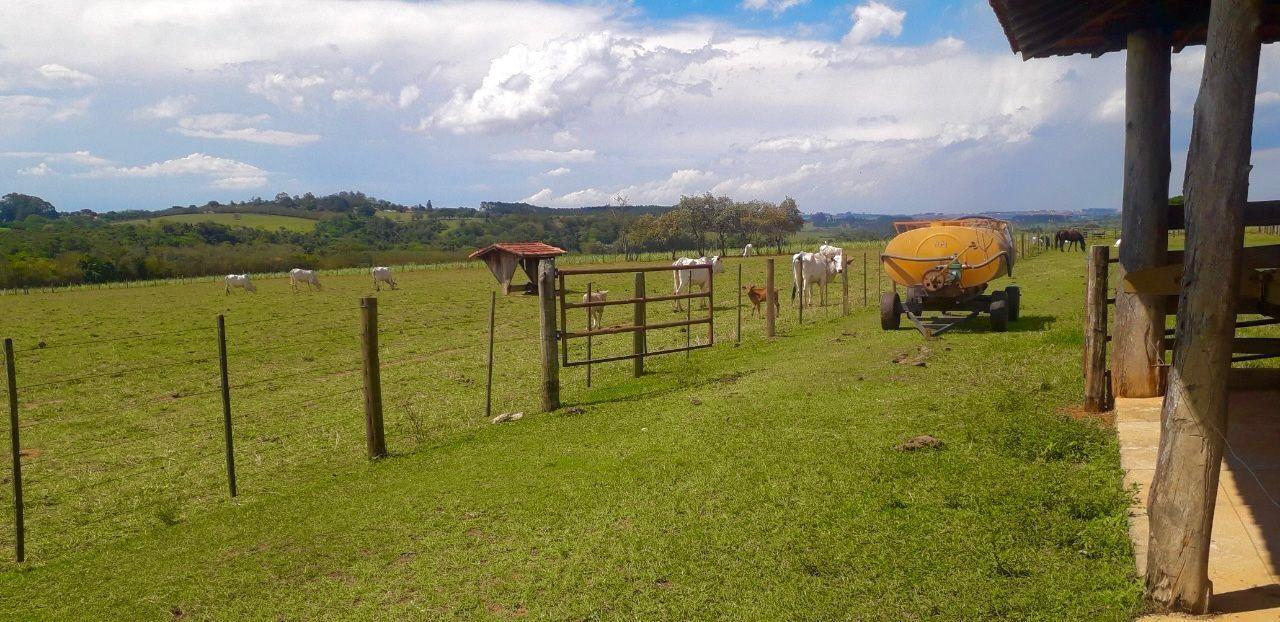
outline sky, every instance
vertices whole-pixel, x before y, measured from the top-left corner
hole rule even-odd
[[[523,201],[553,207],[599,205],[623,199],[632,204],[674,204],[681,195],[711,192],[742,200],[795,198],[803,211],[901,213],[1120,207],[1123,146],[1123,53],[1023,61],[1012,53],[986,0],[888,0],[586,1],[238,0],[6,0],[0,4],[0,191],[39,195],[64,211],[144,209],[295,194],[355,190],[408,205],[477,206],[482,201]],[[1280,48],[1265,46],[1257,101],[1251,199],[1280,196]],[[1178,194],[1204,49],[1196,46],[1173,57],[1173,194]]]

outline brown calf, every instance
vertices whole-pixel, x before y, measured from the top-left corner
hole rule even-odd
[[[766,288],[752,284],[743,288],[753,307],[751,316],[754,317],[758,314],[762,316],[761,306],[766,297]],[[778,294],[779,290],[775,289],[772,303],[775,313],[778,311],[780,305]]]

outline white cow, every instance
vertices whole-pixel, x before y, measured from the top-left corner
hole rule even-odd
[[[754,254],[754,249],[753,244],[749,243],[744,246],[741,257],[748,257]]]
[[[842,273],[845,267],[845,256],[842,248],[833,246],[828,244],[822,244],[817,253],[827,258],[833,263],[835,273]]]
[[[313,270],[306,270],[298,268],[294,268],[289,272],[291,286],[295,294],[298,290],[300,283],[308,286],[308,289],[313,289],[320,290],[322,287],[319,281],[317,272]]]
[[[252,293],[256,293],[256,288],[252,282],[249,274],[228,274],[225,278],[225,291],[228,296],[233,288],[242,288],[246,291]]]
[[[674,270],[674,287],[673,296],[686,292],[692,293],[692,287],[696,286],[703,292],[707,291],[710,276],[705,268],[694,270]],[[704,266],[710,264],[712,273],[721,275],[724,271],[724,266],[719,256],[708,257],[704,256],[697,259],[681,258],[673,262],[672,266]],[[678,298],[675,302],[675,311],[684,310]],[[706,299],[702,298],[701,308],[706,308]]]
[[[380,291],[380,283],[387,283],[393,291],[397,286],[389,267],[373,267],[371,271],[376,291]]]
[[[793,280],[792,299],[795,299],[797,292],[801,293],[801,302],[802,306],[812,307],[812,294],[809,286],[816,284],[821,285],[821,304],[825,306],[826,302],[827,286],[832,275],[836,273],[835,262],[825,255],[818,253],[801,252],[794,255],[792,261],[792,270]]]
[[[601,327],[602,318],[604,306],[588,307],[588,329],[590,330]],[[588,294],[584,293],[583,298],[583,303],[592,302],[603,302],[607,300],[608,290],[601,290],[592,292]]]

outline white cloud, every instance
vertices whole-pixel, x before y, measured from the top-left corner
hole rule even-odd
[[[1111,93],[1097,108],[1094,113],[1094,118],[1101,121],[1122,121],[1125,116],[1126,95],[1124,87]]]
[[[89,99],[66,100],[30,95],[0,95],[0,132],[21,124],[56,122],[63,122],[76,117],[84,115],[88,108]]]
[[[46,86],[53,87],[67,87],[78,88],[93,85],[98,81],[95,77],[77,70],[55,63],[48,63],[38,67],[36,71]]]
[[[582,149],[572,149],[564,151],[529,149],[522,149],[492,155],[491,159],[499,161],[542,163],[559,163],[584,162],[593,160],[597,154],[594,150]]]
[[[171,119],[179,117],[187,113],[197,100],[196,96],[187,94],[165,97],[150,105],[135,109],[131,115],[136,119]]]
[[[101,166],[111,164],[110,160],[94,155],[85,149],[72,152],[0,152],[0,157],[23,159],[38,159],[47,163],[68,163],[81,166]]]
[[[270,72],[258,76],[249,83],[246,88],[251,93],[259,95],[280,107],[300,112],[306,108],[308,98],[312,92],[325,85],[328,81],[325,77],[318,75],[292,75],[281,72]]]
[[[41,162],[36,165],[18,170],[16,174],[28,176],[44,176],[56,173],[48,164],[47,162]]]
[[[247,115],[232,113],[214,113],[184,117],[178,121],[178,126],[173,130],[180,134],[192,137],[240,141],[281,146],[294,147],[312,143],[322,138],[317,134],[307,134],[258,128],[253,126],[269,121],[271,116],[265,114]]]
[[[1256,97],[1255,103],[1259,106],[1266,106],[1280,103],[1280,92],[1272,91],[1259,91]]]
[[[418,100],[421,95],[421,90],[417,85],[410,84],[403,87],[400,91],[397,102],[399,107],[403,109],[408,107]]]
[[[564,167],[559,167],[554,169],[549,170],[544,173],[545,176],[557,177],[566,175],[572,172],[570,168]]]
[[[331,92],[331,99],[337,103],[357,103],[369,109],[386,108],[392,106],[392,94],[383,92],[379,92],[367,87],[339,88]]]
[[[901,34],[906,13],[879,2],[873,1],[867,4],[856,7],[852,14],[854,23],[851,29],[844,38],[845,44],[856,45],[865,44],[885,35],[896,37]]]
[[[808,0],[743,0],[740,5],[742,9],[761,11],[771,11],[775,16],[781,14],[790,9],[805,3]]]
[[[697,194],[709,190],[716,176],[711,172],[694,169],[682,169],[673,172],[666,178],[622,187],[612,191],[606,191],[591,187],[558,195],[549,188],[544,188],[520,201],[537,205],[555,207],[568,207],[591,206],[608,204],[614,197],[625,196],[633,204],[675,204],[681,195]]]
[[[196,152],[183,157],[138,166],[126,167],[110,165],[97,167],[80,176],[88,178],[121,178],[140,179],[171,177],[206,177],[210,187],[225,189],[243,189],[264,186],[267,182],[267,172],[253,165],[238,161]]]
[[[802,153],[810,153],[820,151],[826,151],[838,147],[843,143],[829,138],[818,136],[789,136],[762,140],[755,143],[748,150],[752,152],[779,152],[792,151]]]

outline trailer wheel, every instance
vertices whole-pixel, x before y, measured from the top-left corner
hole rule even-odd
[[[1008,327],[1009,315],[1009,310],[1008,301],[1004,291],[997,291],[992,294],[992,300],[988,311],[990,316],[992,332],[1006,332]]]
[[[901,320],[902,307],[899,295],[895,292],[884,292],[881,294],[880,307],[880,314],[881,326],[883,330],[894,330],[900,328]]]
[[[1008,317],[1009,321],[1018,321],[1020,317],[1020,288],[1017,286],[1010,286],[1005,289],[1008,309]]]

